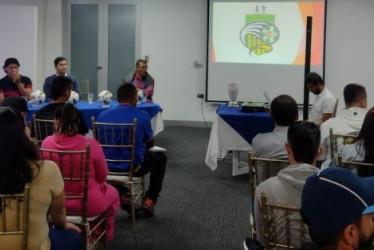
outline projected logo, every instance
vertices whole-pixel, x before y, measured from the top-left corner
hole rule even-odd
[[[258,5],[255,10],[256,14],[250,14],[246,15],[246,19],[245,26],[241,29],[240,36],[241,41],[245,47],[249,49],[250,56],[253,53],[259,56],[264,54],[269,53],[273,50],[272,44],[278,41],[280,34],[279,30],[275,24],[275,15],[265,14],[265,6],[262,6],[262,14],[259,13]]]

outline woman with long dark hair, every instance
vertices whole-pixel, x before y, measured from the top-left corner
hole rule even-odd
[[[63,150],[70,151],[85,150],[87,143],[90,145],[89,170],[88,204],[87,216],[96,216],[107,210],[108,210],[108,224],[107,239],[109,240],[113,237],[114,227],[114,220],[115,214],[119,206],[119,196],[117,190],[112,186],[106,183],[104,183],[108,173],[108,169],[103,150],[98,142],[94,139],[84,137],[78,133],[78,127],[80,120],[77,109],[71,104],[66,104],[55,111],[55,133],[44,140],[41,147],[44,149]],[[69,199],[66,203],[66,207],[68,211],[80,211],[82,206],[76,202],[70,202]],[[66,192],[73,193],[76,191],[76,187],[72,186],[67,183],[65,187]]]
[[[350,161],[362,161],[368,163],[374,163],[374,107],[372,107],[367,113],[360,131],[356,139],[354,144],[346,145],[342,148],[342,156],[343,160]],[[358,170],[360,176],[370,176],[374,175],[374,169],[369,167],[362,167]]]
[[[38,161],[36,149],[25,133],[26,127],[23,117],[19,111],[10,107],[0,107],[0,193],[7,194],[21,193],[24,189],[26,183],[30,183],[30,206],[29,210],[28,249],[57,249],[82,249],[82,236],[77,233],[81,230],[76,226],[66,222],[64,183],[58,166],[53,161]],[[48,212],[55,227],[50,232],[47,220]],[[64,242],[54,240],[61,237],[63,233]],[[12,246],[1,246],[1,249],[8,249]],[[51,233],[51,240],[47,234]]]

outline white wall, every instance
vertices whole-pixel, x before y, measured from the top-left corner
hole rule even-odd
[[[1,66],[6,58],[13,57],[17,58],[21,65],[21,74],[28,76],[33,79],[36,75],[37,39],[37,33],[38,11],[37,7],[33,6],[8,6],[10,5],[0,7],[0,15],[3,20],[9,20],[5,24],[0,26],[0,33],[7,38],[5,39],[0,39],[0,47],[5,49],[0,50]],[[24,29],[20,29],[19,27],[25,27]],[[18,18],[14,18],[14,16],[18,16]]]
[[[197,93],[205,93],[205,81],[206,39],[207,25],[206,21],[207,11],[207,4],[205,0],[143,0],[142,4],[141,45],[142,43],[141,56],[149,55],[150,60],[149,65],[149,71],[155,78],[155,101],[161,104],[164,109],[163,116],[165,120],[177,120],[202,121],[201,106],[201,99],[197,99]],[[205,104],[203,107],[207,114],[207,119],[212,120],[214,114],[215,106]],[[205,65],[203,68],[193,68],[193,60],[197,60]]]
[[[187,121],[203,121],[200,102],[202,100],[196,98],[196,93],[205,93],[206,26],[207,10],[206,0],[139,0],[141,8],[141,40],[140,57],[148,55],[150,59],[149,70],[156,80],[156,90],[154,98],[164,109],[163,116],[164,120]],[[374,40],[374,30],[371,26],[374,22],[374,0],[328,0],[327,15],[327,25],[325,79],[328,88],[334,92],[341,101],[339,107],[343,106],[342,90],[348,82],[357,82],[366,86],[369,97],[369,107],[373,106],[374,102],[371,93],[373,93],[374,87],[372,80],[374,76],[372,45]],[[2,0],[0,5],[12,4],[21,5],[34,5],[39,7],[38,43],[37,76],[34,80],[35,88],[41,88],[45,76],[53,72],[52,62],[55,57],[62,54],[62,5],[61,0]],[[204,103],[202,106],[207,120],[212,121],[215,114],[215,105]],[[197,60],[205,64],[203,68],[193,69],[193,60]]]
[[[62,54],[62,15],[61,0],[1,0],[0,7],[3,10],[13,6],[16,11],[22,10],[27,10],[26,15],[30,15],[30,7],[33,7],[37,13],[36,24],[31,23],[27,26],[36,26],[31,31],[36,33],[34,37],[30,37],[24,33],[23,39],[14,39],[7,36],[8,46],[0,46],[0,62],[3,66],[3,61],[8,57],[15,57],[19,59],[21,66],[20,73],[30,77],[33,83],[34,89],[41,89],[44,82],[45,77],[54,71],[53,59]],[[3,16],[2,26],[11,27],[13,33],[21,33],[25,27],[14,27],[14,23],[18,23],[17,19],[6,18]],[[30,42],[34,42],[33,51],[25,54],[22,50],[28,47]],[[31,58],[23,58],[26,56],[31,56]],[[29,7],[25,9],[21,6]],[[12,16],[16,18],[17,14]],[[31,30],[25,30],[26,33]]]
[[[142,14],[142,56],[150,54],[150,72],[156,76],[156,88],[155,98],[164,108],[164,116],[166,120],[177,120],[202,121],[201,109],[196,94],[205,92],[206,27],[207,5],[205,0],[144,0]],[[374,90],[374,74],[373,53],[374,29],[370,28],[374,21],[374,0],[328,0],[327,13],[325,80],[327,86],[339,99],[339,109],[345,105],[342,93],[344,87],[347,83],[354,82],[363,84],[367,88],[369,108],[374,105],[374,98],[370,97]],[[207,120],[212,121],[215,114],[215,107],[210,104],[203,104]],[[192,63],[195,59],[204,63],[204,68],[196,69],[192,68]]]
[[[327,16],[325,76],[325,80],[329,89],[333,90],[339,100],[339,108],[344,107],[343,89],[346,84],[351,83],[360,83],[366,87],[368,95],[368,107],[374,106],[374,68],[373,59],[374,55],[373,51],[374,31],[371,27],[374,22],[374,0],[328,0]]]
[[[155,98],[163,105],[165,119],[172,120],[202,121],[200,106],[195,94],[204,93],[205,88],[206,28],[207,5],[205,0],[144,0],[142,14],[142,56],[150,54],[150,70],[156,77],[157,82]],[[334,92],[340,101],[339,109],[345,105],[342,93],[344,87],[347,83],[354,82],[363,84],[367,88],[369,108],[374,105],[374,98],[370,97],[374,90],[373,80],[374,76],[373,51],[374,29],[370,28],[374,21],[374,0],[328,0],[327,13],[326,44],[325,79],[326,84],[330,90]],[[208,121],[212,120],[215,113],[215,106],[205,104],[203,105]],[[204,68],[196,69],[192,68],[193,59],[204,62]]]

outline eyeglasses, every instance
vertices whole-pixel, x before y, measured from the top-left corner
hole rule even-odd
[[[147,66],[139,66],[136,68],[146,69],[149,67]]]

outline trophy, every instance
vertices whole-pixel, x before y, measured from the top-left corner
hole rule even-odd
[[[227,105],[227,107],[239,107],[239,103],[236,100],[238,96],[239,92],[239,83],[234,82],[230,82],[229,84],[228,82],[228,93],[230,100]]]

